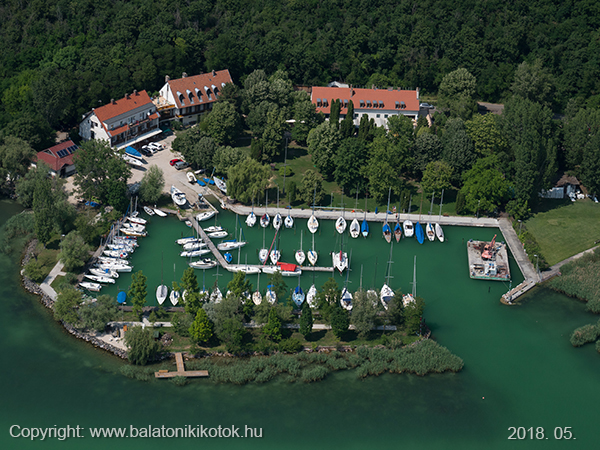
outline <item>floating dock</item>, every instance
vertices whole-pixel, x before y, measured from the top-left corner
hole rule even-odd
[[[506,244],[494,241],[490,242],[469,240],[467,244],[469,267],[469,274],[471,279],[478,279],[504,281],[510,281],[510,270],[509,266],[508,253],[506,248]],[[482,256],[485,246],[493,243],[493,248],[490,248],[491,258],[485,260]]]
[[[155,378],[171,378],[179,376],[186,377],[208,377],[209,375],[207,370],[190,371],[186,371],[184,365],[182,353],[180,352],[175,353],[177,371],[168,371],[160,370],[157,372],[155,372]]]

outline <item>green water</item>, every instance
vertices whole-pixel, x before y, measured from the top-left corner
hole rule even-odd
[[[543,289],[536,291],[520,306],[510,308],[499,304],[498,297],[506,289],[499,283],[469,280],[466,265],[466,252],[461,239],[488,237],[490,230],[447,228],[448,243],[419,246],[408,240],[394,247],[393,286],[410,291],[413,254],[418,254],[418,293],[427,300],[426,318],[437,340],[465,360],[465,369],[459,374],[432,375],[425,377],[390,375],[359,381],[352,372],[335,374],[322,382],[308,385],[278,381],[263,385],[236,386],[212,384],[209,380],[198,380],[180,389],[167,381],[135,382],[118,374],[121,361],[67,335],[34,297],[21,291],[16,262],[0,254],[0,299],[3,311],[0,316],[1,368],[0,449],[204,448],[366,449],[377,446],[402,449],[596,448],[597,436],[596,410],[600,400],[598,381],[600,358],[592,346],[573,350],[568,341],[569,333],[576,327],[595,320],[579,302]],[[9,427],[15,424],[27,427],[79,425],[83,427],[216,425],[263,428],[263,439],[126,439],[72,439],[62,442],[52,439],[42,443],[10,438]],[[160,250],[165,252],[165,282],[176,258],[166,253],[176,251],[171,236],[153,250],[152,239],[159,240],[158,229],[172,225],[155,220],[150,229],[152,235],[134,256],[134,263],[154,278],[160,275]],[[390,251],[380,240],[378,229],[368,241],[354,246],[352,288],[360,283],[360,259],[364,267],[363,284],[369,288],[375,276],[378,285],[383,281],[382,262],[388,255],[379,256],[376,277],[373,257],[366,254]],[[544,427],[548,441],[508,441],[510,426]],[[323,253],[336,245],[335,236],[324,228],[316,243]],[[571,426],[576,439],[568,442],[554,440],[553,429]],[[0,224],[19,210],[13,203],[0,203]],[[260,244],[246,250],[249,261],[262,242],[262,230],[244,231],[249,240],[260,238]],[[290,250],[282,244],[284,260],[292,260],[294,244]],[[230,274],[226,274],[218,282],[223,287]],[[310,285],[312,275],[301,282]]]

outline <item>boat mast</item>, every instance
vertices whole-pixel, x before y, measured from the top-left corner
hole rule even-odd
[[[410,284],[412,284],[412,294],[413,298],[416,298],[416,283],[417,285],[416,276],[416,254],[414,257],[413,282]]]
[[[387,272],[388,272],[385,279],[386,279],[386,283],[389,287],[389,279],[394,277],[391,274],[391,264],[393,263],[392,259],[393,241],[390,246],[390,254],[388,262],[388,268]]]
[[[443,199],[444,189],[442,189],[442,191],[440,203],[439,219],[441,222],[442,209]]]
[[[362,290],[362,285],[363,269],[363,264],[361,264],[361,268],[360,283],[359,290],[363,291]]]
[[[429,215],[433,215],[432,214],[434,199],[434,193],[432,193],[432,197],[429,213]]]

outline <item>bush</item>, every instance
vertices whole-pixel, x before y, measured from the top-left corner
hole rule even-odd
[[[293,169],[289,166],[283,166],[278,169],[279,176],[283,177],[284,175],[287,177],[289,177],[293,175],[294,174]]]
[[[189,329],[192,324],[194,319],[191,315],[184,313],[176,313],[173,317],[172,322],[173,328],[176,333],[183,337],[189,337]]]
[[[151,329],[144,329],[141,327],[133,327],[128,330],[125,335],[125,342],[128,348],[128,358],[134,365],[144,365],[148,362],[154,359],[160,350],[160,344],[154,340]]]
[[[466,203],[465,196],[464,192],[461,189],[457,194],[455,208],[457,215],[461,215],[465,214],[465,209]]]
[[[303,348],[302,343],[298,339],[294,338],[283,339],[278,345],[279,352],[290,353],[296,353],[300,352]]]
[[[41,263],[34,259],[32,259],[24,266],[25,275],[33,281],[39,283],[43,281],[46,277],[46,272],[44,271]]]
[[[288,201],[290,204],[294,204],[296,202],[297,198],[297,186],[295,182],[291,180],[288,184],[287,189],[287,193]]]
[[[570,339],[571,344],[575,347],[581,346],[587,343],[595,341],[598,337],[598,327],[592,324],[588,324],[578,328],[574,331]]]
[[[171,377],[171,382],[177,386],[184,386],[188,384],[188,380],[186,377],[182,376],[176,376],[172,378]]]

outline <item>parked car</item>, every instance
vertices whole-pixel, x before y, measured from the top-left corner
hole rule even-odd
[[[148,144],[149,147],[155,149],[155,151],[165,150],[163,149],[165,148],[163,144],[155,142],[152,142]]]
[[[190,166],[189,165],[187,162],[183,161],[179,161],[175,163],[174,167],[178,170],[184,169]]]
[[[170,165],[173,166],[177,163],[183,161],[180,159],[173,159],[170,161]]]
[[[140,152],[141,153],[146,156],[151,156],[157,151],[151,147],[147,146],[149,145],[145,145],[141,147]]]
[[[422,109],[434,109],[434,106],[429,104],[430,103],[420,103],[419,107]]]

